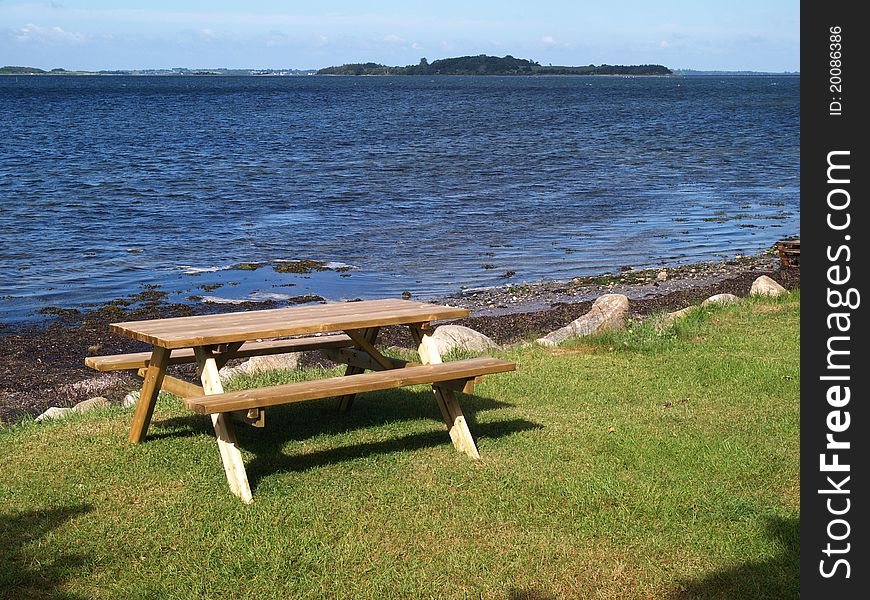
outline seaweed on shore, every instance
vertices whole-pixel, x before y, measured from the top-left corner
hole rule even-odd
[[[262,263],[245,262],[243,263],[239,263],[229,268],[235,270],[239,270],[254,271],[264,266]]]
[[[138,303],[150,305],[161,303],[169,294],[166,292],[159,289],[160,285],[150,284],[145,284],[142,291],[128,296],[133,303]]]
[[[308,259],[282,262],[274,265],[273,269],[279,273],[286,273],[307,274],[313,271],[324,271],[329,270],[324,262]]]
[[[302,295],[298,296],[294,296],[287,299],[287,304],[300,304],[317,302],[321,303],[325,303],[327,302],[325,298],[321,296],[317,295]]]
[[[80,311],[76,309],[47,306],[49,307],[44,307],[37,310],[37,314],[45,315],[64,316],[72,315],[76,315],[80,314]]]

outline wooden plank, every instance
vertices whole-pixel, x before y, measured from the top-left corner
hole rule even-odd
[[[218,353],[214,353],[215,362],[218,369],[219,370],[225,366],[228,361],[234,358],[237,358],[237,354],[244,342],[233,342],[226,344],[222,344],[218,346]]]
[[[384,370],[382,364],[375,360],[367,353],[361,350],[354,348],[322,349],[321,355],[337,363],[345,364],[367,370],[379,371]],[[393,357],[385,356],[384,358],[388,361],[391,369],[398,368],[403,368],[407,366],[415,366],[420,364],[398,359]]]
[[[177,317],[118,323],[119,326],[135,326],[136,329],[144,331],[162,331],[189,330],[193,328],[217,328],[226,324],[237,325],[241,323],[268,322],[317,316],[328,319],[335,317],[406,308],[413,303],[402,300],[377,300],[371,301],[348,303],[336,303],[324,305],[234,312],[186,317]]]
[[[452,441],[457,450],[463,452],[473,459],[479,459],[480,455],[460,406],[456,399],[451,386],[442,386],[433,381],[433,392]],[[410,326],[412,336],[418,344],[418,352],[424,364],[441,365],[442,361],[437,346],[431,336],[431,330],[423,327]],[[463,383],[463,387],[467,387],[468,383],[473,383],[473,378],[469,378]],[[476,376],[484,375],[480,373]]]
[[[167,375],[164,375],[163,381],[161,389],[179,396],[183,398],[192,397],[203,396],[205,393],[202,387],[190,382]],[[139,377],[145,378],[148,369],[140,368],[137,373]]]
[[[245,503],[251,503],[253,500],[242,457],[237,445],[234,427],[229,414],[213,414],[212,420],[225,472],[231,491]],[[214,354],[206,348],[198,347],[195,350],[199,372],[205,393],[209,395],[221,394],[223,390]]]
[[[234,421],[242,423],[257,428],[265,428],[265,410],[263,409],[256,408],[245,411],[235,411],[228,413]]]
[[[423,364],[441,364],[442,360],[436,344],[428,331],[411,327],[413,340],[418,344],[418,353]]]
[[[440,354],[430,337],[431,331],[427,324],[418,326],[414,325],[409,327],[413,339],[418,345],[418,353],[423,364],[441,364],[441,359]],[[462,440],[459,435],[459,430],[453,426],[453,420],[448,409],[440,388],[433,387],[433,392],[438,408],[447,427],[450,438],[456,448],[461,451],[462,444]]]
[[[354,342],[356,346],[365,352],[384,369],[390,369],[394,368],[392,362],[380,353],[374,346],[365,336],[363,331],[353,330],[347,330],[346,333]]]
[[[155,335],[145,334],[132,330],[112,329],[115,331],[146,342],[171,348],[204,345],[258,338],[268,338],[281,336],[364,328],[370,326],[402,324],[420,317],[420,312],[416,310],[373,312],[355,315],[347,315],[340,319],[325,320],[318,315],[291,321],[256,321],[222,324],[218,327],[201,328],[168,332],[159,332]],[[464,316],[467,312],[441,313],[434,311],[428,313],[433,318],[443,318]]]
[[[470,379],[480,375],[506,372],[515,370],[515,363],[493,358],[475,358],[440,364],[426,365],[310,381],[225,393],[215,398],[207,396],[185,399],[184,403],[186,407],[200,414],[210,414],[290,403],[331,397],[346,394],[391,389],[413,385]]]
[[[450,430],[457,430],[457,436],[460,440],[460,444],[456,446],[458,450],[462,451],[472,459],[480,459],[480,455],[468,426],[467,421],[455,396],[452,389],[435,384],[433,388],[436,392],[440,391],[443,401],[446,406],[451,419],[451,423]]]
[[[397,305],[393,302],[378,301],[353,303],[337,303],[312,307],[297,307],[216,314],[121,323],[120,325],[131,326],[135,325],[136,329],[151,333],[160,332],[187,331],[199,329],[217,329],[227,325],[232,326],[256,323],[261,325],[277,322],[290,321],[314,317],[327,321],[333,318],[341,318],[351,316],[358,316],[366,313],[405,310],[414,307],[407,305]]]
[[[170,351],[160,347],[155,347],[149,360],[149,365],[144,376],[143,386],[140,391],[140,398],[137,403],[128,439],[132,443],[136,444],[141,443],[147,433],[159,393],[162,386]]]
[[[183,398],[203,396],[205,393],[202,387],[184,380],[173,377],[168,375],[164,375],[162,390],[175,394]],[[254,427],[261,428],[265,427],[265,411],[260,409],[252,409],[248,411],[235,411],[230,414],[234,420]],[[138,370],[138,376],[144,378],[148,369],[143,368]]]
[[[342,334],[299,338],[261,341],[249,341],[245,343],[235,353],[232,358],[243,358],[279,354],[290,352],[298,352],[350,346],[353,342],[349,336]],[[151,351],[117,355],[85,357],[85,365],[98,371],[113,371],[138,369],[146,367],[151,356]],[[168,361],[169,365],[196,363],[194,351],[190,348],[174,349]]]
[[[480,382],[483,378],[481,375],[472,379],[451,381],[439,383],[439,387],[446,388],[451,390],[468,394],[474,394],[475,384]]]
[[[363,370],[381,371],[384,367],[365,352],[355,348],[321,349],[320,354],[334,362],[357,367]],[[481,382],[483,378],[482,376],[467,381],[443,382],[441,386],[468,394],[474,394],[474,385]],[[384,356],[393,365],[389,368],[402,368],[416,366],[422,364],[388,356]]]
[[[371,301],[276,309],[225,314],[118,323],[110,325],[111,331],[149,343],[173,349],[249,340],[364,328],[463,317],[469,315],[466,309],[400,300],[377,300]]]
[[[338,410],[339,414],[343,414],[348,411],[351,407],[355,398],[355,394],[346,394],[339,397],[338,402]],[[370,344],[374,344],[380,329],[379,327],[374,327],[363,330],[362,335],[363,339]],[[365,367],[349,364],[345,371],[345,376],[360,374],[365,371]]]

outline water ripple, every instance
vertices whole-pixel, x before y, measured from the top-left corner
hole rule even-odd
[[[704,260],[761,250],[780,237],[799,232],[799,77],[554,78],[222,78],[32,77],[0,79],[0,298],[0,321],[27,318],[47,302],[72,307],[135,293],[142,284],[160,284],[178,300],[199,296],[198,285],[233,285],[233,298],[272,293],[282,286],[335,299],[395,295],[405,290],[431,295],[504,282],[505,272],[516,271],[513,281],[580,275],[630,264],[636,266]],[[271,266],[245,272],[222,267],[281,259],[332,262],[358,266],[349,272],[277,273]]]

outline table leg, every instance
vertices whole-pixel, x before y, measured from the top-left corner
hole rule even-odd
[[[456,449],[476,460],[480,458],[476,445],[468,427],[466,419],[452,390],[441,386],[433,385],[432,387],[439,409],[448,428],[451,439]],[[442,360],[436,344],[431,337],[432,330],[427,327],[411,324],[410,328],[412,336],[418,345],[418,351],[422,364],[441,364]]]
[[[340,414],[347,412],[351,407],[355,398],[356,394],[349,394],[339,397],[338,404],[338,410]],[[363,338],[370,344],[374,344],[380,329],[379,327],[371,327],[363,330]],[[348,365],[345,371],[345,376],[353,375],[363,373],[365,369],[358,366]]]
[[[128,439],[131,443],[138,444],[144,439],[150,424],[157,398],[163,382],[171,350],[157,346],[155,346],[148,364],[136,408]]]
[[[229,486],[233,493],[246,503],[251,503],[253,500],[242,457],[237,442],[234,426],[228,413],[219,413],[211,415],[222,460]],[[221,394],[223,390],[214,353],[208,347],[196,347],[194,351],[197,359],[198,369],[203,386],[206,395]]]

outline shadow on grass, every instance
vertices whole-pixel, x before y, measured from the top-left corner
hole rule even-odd
[[[334,398],[269,408],[266,412],[266,428],[259,429],[236,425],[241,447],[253,453],[256,457],[245,466],[253,490],[261,479],[277,472],[299,471],[373,455],[415,450],[452,444],[431,391],[420,392],[398,389],[358,396],[349,412],[342,415],[337,413],[337,402]],[[398,423],[422,420],[436,420],[444,429],[439,431],[399,435],[391,439],[376,442],[355,444],[302,455],[286,455],[281,452],[287,442],[304,440],[321,435],[336,435]],[[506,407],[507,403],[471,395],[457,395],[474,438],[496,438],[541,427],[541,425],[523,420],[509,420],[478,424],[474,415],[478,412]],[[210,419],[199,414],[159,421],[154,424],[155,433],[150,438],[214,435]]]
[[[377,427],[390,423],[427,419],[442,420],[432,392],[413,392],[403,389],[363,394],[358,396],[349,412],[340,415],[337,410],[338,399],[334,398],[276,406],[266,409],[266,427],[262,429],[251,428],[241,424],[235,425],[243,447],[249,447],[248,441],[258,444],[271,443],[281,445],[292,440],[304,440],[319,435],[333,435]],[[184,416],[160,420],[152,423],[148,439],[187,437],[198,435],[215,436],[210,418],[202,415],[191,414]],[[473,416],[478,412],[506,407],[511,405],[496,400],[469,395],[456,394],[473,434],[476,423]]]
[[[431,391],[418,392],[401,389],[363,395],[357,398],[350,412],[343,415],[337,414],[335,399],[301,410],[292,410],[299,407],[285,407],[291,410],[267,412],[267,428],[273,428],[273,435],[259,436],[252,430],[245,431],[242,441],[243,446],[255,454],[255,458],[246,466],[252,489],[263,478],[278,472],[304,471],[313,468],[375,455],[418,450],[452,444]],[[423,419],[436,420],[444,430],[401,435],[383,441],[355,444],[302,455],[286,455],[281,452],[287,441],[308,439],[317,435],[335,435],[363,429],[377,428],[389,424]],[[497,438],[517,432],[542,427],[537,424],[522,420],[498,421],[479,426],[474,416],[478,412],[505,407],[510,405],[492,399],[468,395],[460,395],[459,400],[473,436],[479,438]]]
[[[253,490],[261,479],[279,472],[296,472],[378,454],[412,451],[424,448],[452,445],[445,426],[445,431],[412,434],[383,441],[358,444],[301,455],[286,455],[280,453],[280,445],[268,449],[261,445],[250,449],[256,453],[255,459],[246,465],[248,477]],[[512,420],[491,423],[478,427],[476,433],[482,437],[495,438],[522,431],[541,428],[541,425],[522,420]]]
[[[776,518],[769,519],[767,526],[767,533],[769,537],[776,540],[780,547],[779,552],[771,559],[761,562],[750,561],[743,564],[716,572],[702,579],[682,583],[681,588],[670,596],[671,600],[715,599],[720,600],[768,599],[777,600],[799,597],[799,579],[800,555],[799,518]]]
[[[78,600],[86,597],[59,590],[71,574],[91,561],[88,557],[76,554],[54,554],[50,560],[37,560],[26,547],[69,520],[92,510],[87,504],[48,510],[0,514],[0,597],[20,599],[38,598],[57,600]]]

